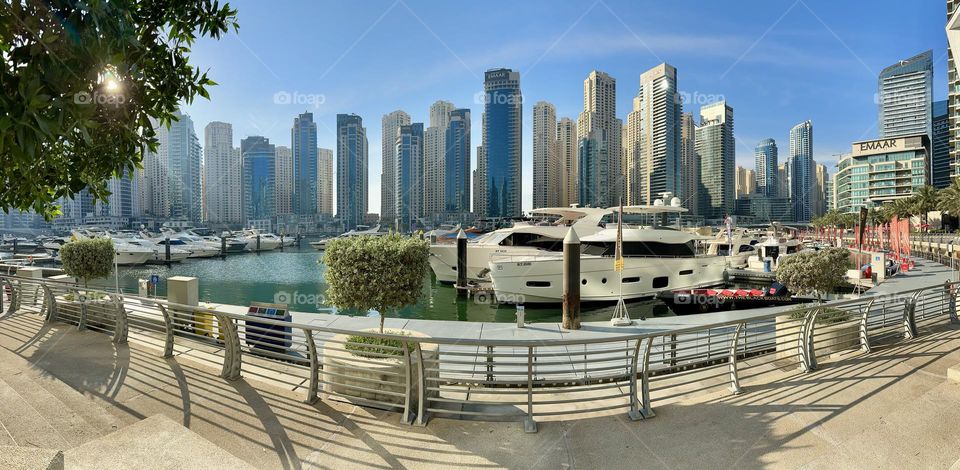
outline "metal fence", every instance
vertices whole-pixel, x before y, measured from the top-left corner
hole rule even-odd
[[[569,418],[582,413],[625,412],[632,420],[654,417],[654,405],[724,388],[738,394],[746,383],[788,366],[815,371],[818,359],[840,351],[860,349],[869,353],[872,343],[916,338],[919,324],[957,320],[957,283],[938,284],[908,291],[777,311],[735,311],[734,320],[707,322],[701,325],[652,331],[635,329],[601,334],[573,335],[547,340],[439,338],[389,332],[355,331],[260,318],[84,288],[69,283],[0,275],[0,312],[36,312],[48,322],[63,322],[110,335],[118,343],[134,340],[159,344],[164,357],[172,356],[178,344],[205,351],[220,366],[223,379],[236,380],[243,376],[270,379],[304,392],[306,402],[329,398],[345,399],[357,404],[399,411],[404,422],[426,425],[431,416],[523,421],[526,431],[535,432],[538,420]],[[374,347],[366,343],[377,338],[394,342]]]

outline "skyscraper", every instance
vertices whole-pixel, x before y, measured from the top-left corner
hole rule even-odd
[[[692,113],[683,113],[681,120],[681,149],[680,153],[681,165],[681,199],[683,207],[687,208],[692,214],[699,214],[700,163],[696,150],[696,126]]]
[[[442,187],[444,193],[442,210],[449,215],[456,214],[462,221],[471,210],[471,113],[468,108],[452,109],[446,130]]]
[[[581,139],[602,136],[608,140],[602,143],[598,142],[588,145],[589,148],[605,148],[608,155],[607,162],[609,168],[604,171],[609,186],[608,197],[614,200],[613,205],[623,195],[625,200],[626,185],[621,147],[621,142],[623,131],[623,122],[616,117],[616,80],[606,73],[593,70],[584,81],[584,108],[577,121],[577,129],[578,147]],[[602,129],[603,133],[592,133],[598,129]]]
[[[422,122],[400,126],[396,140],[396,152],[397,158],[394,178],[396,187],[395,192],[396,203],[395,212],[397,216],[396,226],[397,230],[408,232],[418,227],[418,220],[423,214],[423,190],[424,178],[423,169],[424,155],[423,151],[424,131]]]
[[[739,166],[736,166],[736,198],[740,198],[755,193],[755,171],[750,169]]]
[[[313,119],[313,113],[304,112],[294,119],[294,123],[291,131],[292,153],[292,206],[290,212],[300,215],[311,215],[317,213],[317,183],[318,179],[317,126]]]
[[[605,136],[606,132],[602,129],[595,129],[587,137],[579,139],[578,154],[578,175],[579,203],[584,206],[597,207],[609,207],[619,202],[611,203],[611,193],[613,189],[609,184],[609,175],[610,167],[609,163],[610,153],[608,147],[609,139]]]
[[[485,97],[483,123],[482,150],[478,156],[478,171],[483,187],[479,189],[479,195],[484,204],[479,215],[486,217],[513,217],[522,215],[521,203],[522,185],[521,171],[522,151],[521,147],[522,117],[522,98],[519,72],[508,69],[494,69],[485,72]]]
[[[242,163],[239,152],[233,147],[232,124],[214,121],[205,126],[204,165],[204,189],[206,220],[215,224],[239,224],[243,222],[242,201]]]
[[[901,61],[884,69],[879,75],[878,86],[879,128],[880,138],[891,138],[910,135],[925,134],[930,138],[932,134],[932,97],[933,63],[932,51],[928,50],[911,58]]]
[[[770,197],[778,196],[777,169],[778,169],[778,148],[775,140],[771,138],[767,138],[760,141],[755,148],[755,159],[756,193]]]
[[[411,118],[407,113],[401,110],[397,110],[382,116],[381,152],[382,162],[381,187],[381,218],[392,223],[395,219],[395,212],[396,200],[394,195],[395,187],[396,138],[399,126],[411,124]]]
[[[793,127],[790,132],[789,164],[790,174],[790,195],[794,209],[794,221],[811,221],[815,209],[812,194],[815,187],[814,174],[815,169],[813,157],[813,131],[812,122],[808,120]]]
[[[570,118],[562,117],[557,124],[557,160],[560,167],[560,201],[559,205],[565,207],[579,202],[578,187],[578,142],[576,132],[576,123]]]
[[[153,122],[159,144],[157,152],[146,152],[143,163],[145,180],[143,207],[146,214],[164,218],[173,218],[195,222],[200,222],[202,218],[202,197],[201,184],[202,150],[195,132],[193,122],[189,116],[177,110],[174,115],[178,118],[171,122],[169,128]]]
[[[319,214],[330,216],[334,215],[333,205],[334,170],[333,165],[333,149],[318,148],[318,180],[317,184],[318,192],[318,196],[317,205]]]
[[[365,129],[362,124],[362,118],[354,114],[337,114],[337,202],[337,214],[345,231],[353,229],[362,222],[367,210],[368,195],[368,143]]]
[[[627,139],[624,143],[627,186],[627,199],[630,204],[651,204],[665,191],[681,196],[681,160],[682,106],[677,87],[677,71],[673,66],[663,63],[641,74],[639,91],[634,100],[634,109],[629,115],[625,133]]]
[[[560,166],[558,161],[557,142],[557,124],[555,107],[550,103],[542,101],[535,103],[533,110],[533,208],[554,207],[559,206]]]
[[[950,185],[950,136],[949,117],[947,113],[947,100],[933,102],[932,131],[931,184],[938,189],[946,187]]]
[[[960,12],[960,0],[947,0],[947,16],[946,33],[948,40],[948,62],[947,66],[948,98],[947,110],[949,139],[948,146],[949,150],[950,174],[952,179],[958,175],[957,163],[960,158],[960,146],[958,140],[958,134],[960,134],[960,120],[957,119],[960,112],[960,74],[957,69],[957,60],[960,60]]]
[[[290,148],[285,146],[275,146],[276,157],[275,158],[275,198],[274,209],[275,213],[279,215],[292,214],[295,187],[294,180],[294,159],[293,154]]]
[[[243,161],[243,183],[242,187],[244,206],[244,222],[249,225],[251,221],[270,219],[276,215],[275,206],[276,180],[276,148],[267,138],[260,136],[252,136],[241,140],[241,153]]]
[[[827,211],[827,198],[826,193],[828,186],[829,177],[826,165],[814,162],[815,166],[813,182],[814,186],[811,192],[812,196],[812,211],[811,218],[821,217]]]
[[[777,165],[777,192],[778,196],[788,198],[790,197],[790,177],[789,162],[784,162]]]
[[[434,216],[444,211],[444,186],[445,164],[445,142],[446,132],[450,119],[450,113],[456,108],[452,103],[440,100],[432,104],[429,111],[429,125],[424,132],[423,153],[423,166],[422,211],[424,216]]]
[[[724,100],[702,106],[700,112],[700,125],[696,131],[696,148],[700,164],[700,192],[699,211],[705,218],[719,219],[733,213],[735,206],[735,148],[733,110]]]

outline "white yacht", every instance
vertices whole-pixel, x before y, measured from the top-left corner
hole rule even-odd
[[[153,251],[153,256],[147,262],[158,263],[162,263],[167,261],[165,247],[146,237],[141,234],[128,232],[117,232],[109,234],[115,241],[120,240],[131,245],[144,247]],[[188,258],[190,252],[171,246],[170,255],[170,262],[180,262]]]
[[[336,238],[360,236],[380,236],[385,235],[389,232],[384,232],[380,231],[380,224],[372,227],[365,225],[356,225],[358,226],[354,229],[337,236],[319,240],[309,243],[313,248],[319,251],[323,251],[325,249],[328,242]]]
[[[737,229],[731,230],[729,237],[725,229],[721,229],[715,238],[706,241],[707,250],[706,254],[726,257],[729,266],[733,268],[744,268],[748,266],[749,258],[757,253],[756,245],[762,240],[756,232],[743,229]]]
[[[175,232],[168,229],[162,229],[162,238],[155,240],[162,248],[168,237],[172,247],[188,251],[190,258],[206,258],[220,255],[220,244],[210,242],[195,234],[189,231]]]
[[[756,244],[756,254],[749,256],[747,269],[758,271],[775,271],[780,261],[786,257],[797,253],[804,249],[802,242],[798,239],[771,232],[766,239]]]
[[[562,241],[571,226],[580,237],[596,233],[603,228],[601,224],[604,217],[615,212],[615,208],[562,207],[534,209],[531,214],[543,220],[516,222],[513,227],[499,229],[480,236],[467,243],[467,279],[487,279],[488,264],[493,256],[504,255],[524,256],[553,252],[562,252]],[[456,282],[457,274],[457,243],[434,243],[430,249],[430,265],[438,281],[451,284]],[[550,216],[553,220],[545,219]]]
[[[272,233],[262,233],[252,227],[248,229],[244,229],[238,238],[246,243],[246,249],[249,251],[257,251],[258,247],[257,244],[258,234],[259,236],[259,251],[270,251],[279,248],[281,243],[280,237]]]
[[[696,254],[696,241],[702,238],[695,234],[667,228],[639,227],[624,227],[622,242],[624,257],[624,267],[621,273],[614,270],[617,229],[608,227],[594,234],[581,237],[580,275],[581,279],[580,294],[582,302],[608,302],[618,300],[621,295],[624,300],[649,298],[664,290],[704,287],[723,284],[727,260],[724,256]],[[543,252],[537,255],[519,256],[495,256],[489,263],[490,274],[497,298],[511,302],[534,303],[557,303],[562,301],[563,281],[563,252]],[[653,214],[686,212],[683,208],[659,205],[624,207],[624,213],[644,213]]]
[[[148,248],[127,243],[120,239],[114,239],[113,241],[117,265],[140,265],[144,264],[154,256],[154,251]],[[78,229],[71,232],[75,238],[90,238],[105,237],[112,238],[107,232],[94,229]]]

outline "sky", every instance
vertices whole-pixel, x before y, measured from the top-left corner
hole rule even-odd
[[[520,71],[523,96],[523,209],[532,207],[532,106],[539,100],[554,103],[558,116],[576,119],[583,107],[583,81],[592,69],[606,72],[617,80],[617,116],[625,121],[639,86],[639,74],[665,61],[678,69],[678,87],[685,98],[684,111],[697,113],[701,104],[723,98],[734,108],[737,165],[754,168],[753,148],[763,137],[776,139],[782,162],[788,152],[789,128],[807,119],[814,121],[814,157],[833,171],[838,154],[849,152],[851,142],[877,137],[877,76],[884,67],[932,48],[934,59],[934,100],[946,99],[947,40],[945,35],[946,7],[943,0],[740,0],[727,2],[678,0],[484,1],[353,0],[349,1],[233,0],[241,29],[218,40],[202,39],[193,46],[190,63],[208,72],[217,83],[207,100],[199,98],[187,107],[202,143],[204,126],[213,120],[233,123],[235,147],[245,136],[264,135],[274,144],[290,146],[290,130],[297,113],[313,111],[321,147],[335,149],[336,113],[354,113],[362,116],[369,140],[369,212],[380,212],[381,116],[401,108],[416,122],[427,122],[429,105],[441,99],[472,110],[473,169],[481,134],[483,71],[501,66]]]

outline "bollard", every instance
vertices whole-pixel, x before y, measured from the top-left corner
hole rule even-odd
[[[467,288],[467,238],[462,228],[457,235],[457,280],[456,285],[459,297],[466,297],[468,293]]]
[[[281,252],[284,251],[284,235],[285,234],[281,233],[280,238],[280,250]]]
[[[170,239],[169,237],[165,237],[165,264],[170,267],[171,261],[171,256]]]
[[[580,329],[580,241],[574,229],[570,228],[563,242],[563,301],[562,325],[563,329],[573,330]]]
[[[516,312],[517,328],[525,328],[525,307],[522,305],[516,305]]]
[[[221,259],[225,259],[227,251],[226,246],[226,239],[221,234]]]
[[[258,253],[260,252],[261,242],[261,237],[259,233],[257,233],[256,238],[256,252]]]

